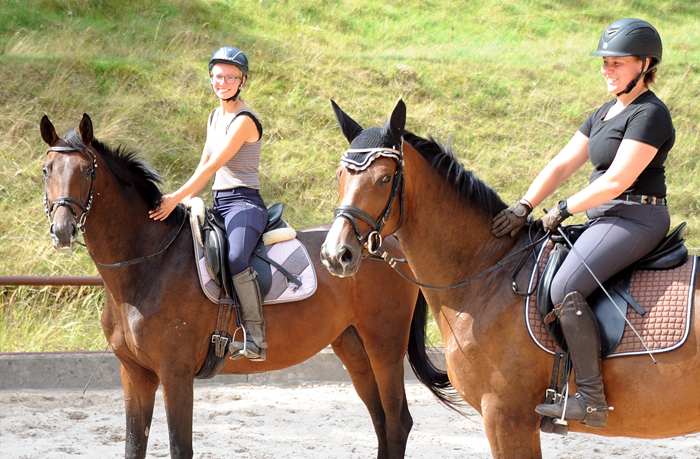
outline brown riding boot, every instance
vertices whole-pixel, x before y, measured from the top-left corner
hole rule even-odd
[[[569,351],[575,372],[575,381],[578,387],[577,393],[569,399],[565,407],[563,401],[553,404],[539,404],[534,411],[542,415],[560,419],[565,409],[564,419],[571,421],[577,421],[589,427],[604,428],[607,420],[607,411],[612,408],[607,405],[605,398],[602,378],[601,349],[599,330],[596,319],[582,294],[578,292],[570,292],[564,299],[563,303],[555,308]]]
[[[262,361],[266,360],[265,323],[262,313],[262,300],[257,278],[257,273],[253,268],[250,268],[232,277],[233,282],[236,294],[240,303],[241,311],[246,332],[246,351],[244,355],[252,361]],[[244,348],[243,342],[237,341],[233,341],[229,346],[231,357],[235,359],[237,355],[241,355]]]

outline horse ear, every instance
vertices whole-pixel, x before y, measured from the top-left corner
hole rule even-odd
[[[350,144],[362,131],[364,129],[356,122],[340,109],[338,105],[331,99],[331,103],[335,114],[336,119],[342,132],[347,139]]]
[[[406,105],[400,98],[397,104],[393,111],[389,120],[385,126],[384,132],[395,146],[400,144],[402,135],[403,135],[406,121]]]
[[[92,122],[89,116],[85,112],[79,125],[79,133],[81,138],[85,144],[85,145],[90,146],[93,139],[93,127]]]
[[[50,121],[47,115],[44,115],[41,120],[40,125],[40,131],[43,139],[50,147],[59,140],[59,138],[55,131],[55,129],[53,125]]]

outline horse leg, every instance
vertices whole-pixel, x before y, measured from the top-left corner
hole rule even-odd
[[[386,459],[403,458],[409,431],[412,424],[403,389],[403,372],[398,376],[400,388],[394,392],[402,395],[400,402],[401,408],[396,410],[387,410],[381,394],[380,386],[377,382],[373,369],[363,343],[354,326],[349,327],[331,344],[335,353],[344,364],[350,375],[355,389],[369,411],[378,440],[378,459]],[[403,419],[404,423],[400,426],[395,426],[397,418]],[[392,411],[401,412],[398,416]],[[401,432],[398,436],[395,431]]]
[[[410,414],[406,397],[404,381],[404,368],[405,348],[395,344],[401,342],[401,337],[391,336],[387,334],[378,340],[375,336],[371,341],[366,337],[365,351],[370,361],[386,419],[386,436],[390,458],[399,459],[404,457],[409,434],[413,425],[413,420]],[[392,344],[386,347],[387,342]]]
[[[169,434],[170,457],[174,459],[189,459],[193,458],[192,439],[193,415],[193,392],[194,374],[185,374],[185,372],[172,372],[167,377],[162,377],[162,387]]]
[[[141,459],[145,458],[150,427],[154,408],[155,396],[159,382],[155,375],[138,366],[127,368],[122,363],[121,376],[124,394],[126,417],[126,428],[125,459]]]
[[[538,416],[534,410],[534,405],[520,404],[524,406],[517,406],[512,403],[505,403],[495,394],[484,395],[481,403],[486,434],[490,445],[493,458],[498,459],[520,458],[525,459],[541,459],[542,455],[540,442]]]

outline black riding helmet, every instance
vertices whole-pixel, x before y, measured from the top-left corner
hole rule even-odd
[[[242,51],[235,47],[225,46],[217,50],[211,57],[208,65],[210,76],[213,66],[218,63],[229,64],[238,67],[241,71],[246,80],[247,80],[249,69],[248,59]],[[235,101],[240,93],[243,83],[242,83],[235,95],[225,101]]]
[[[629,84],[627,88],[618,95],[629,93],[641,78],[659,64],[662,59],[662,44],[660,36],[656,29],[648,22],[633,18],[626,18],[614,22],[607,28],[600,38],[597,50],[591,53],[592,56],[610,56],[614,57],[627,56],[638,56],[646,66],[646,58],[651,58],[651,62],[648,68],[642,70],[639,76]]]

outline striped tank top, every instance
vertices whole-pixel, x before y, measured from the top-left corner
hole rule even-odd
[[[220,116],[221,109],[217,108],[209,117],[209,126],[207,138],[204,148],[206,155],[212,156],[217,146],[223,142],[231,124],[240,115],[244,113],[254,120],[261,137],[255,142],[244,142],[235,155],[216,172],[213,190],[225,190],[242,187],[260,190],[258,171],[260,163],[262,140],[262,126],[257,115],[248,109],[244,109],[236,113],[229,123],[225,126],[216,126]]]

